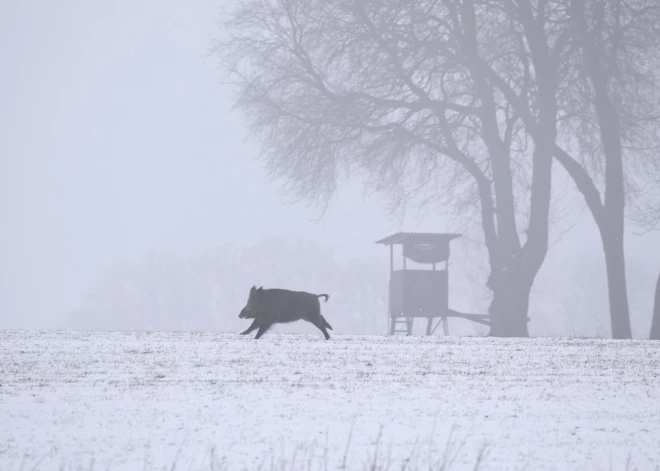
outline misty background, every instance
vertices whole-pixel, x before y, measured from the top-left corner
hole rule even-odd
[[[292,204],[255,158],[257,149],[243,142],[247,130],[231,108],[231,89],[220,84],[215,58],[208,55],[212,40],[220,35],[217,22],[222,1],[201,1],[188,4],[172,1],[94,3],[65,1],[54,4],[33,1],[3,2],[0,6],[0,84],[3,100],[0,110],[0,221],[0,328],[109,328],[235,330],[248,326],[236,318],[252,284],[331,293],[330,301],[321,308],[338,333],[385,333],[389,251],[373,242],[396,231],[458,232],[467,235],[452,243],[450,274],[450,307],[468,312],[487,312],[488,293],[483,286],[488,273],[478,229],[458,227],[444,218],[442,208],[428,207],[419,213],[410,207],[405,218],[390,212],[386,200],[363,194],[359,180],[341,188],[325,215],[300,203]],[[530,335],[610,336],[603,254],[597,232],[580,195],[561,174],[555,184],[562,196],[555,215],[561,218],[552,230],[550,250],[532,290]],[[626,243],[627,268],[633,336],[646,337],[650,327],[655,279],[660,262],[660,234],[635,235],[629,224]],[[482,328],[460,320],[450,320],[450,333],[476,334]],[[308,331],[308,326],[301,323],[276,329],[283,331]]]

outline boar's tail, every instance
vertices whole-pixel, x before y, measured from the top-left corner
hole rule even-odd
[[[325,302],[327,302],[329,298],[329,295],[327,294],[319,294],[318,293],[317,298],[324,297],[325,297]]]

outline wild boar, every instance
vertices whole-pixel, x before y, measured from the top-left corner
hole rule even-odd
[[[334,330],[321,314],[319,298],[324,296],[326,303],[329,298],[328,294],[316,294],[300,291],[293,291],[282,289],[264,289],[253,286],[250,290],[247,303],[240,313],[239,318],[255,319],[248,329],[240,334],[245,335],[259,328],[255,339],[259,339],[274,323],[288,323],[300,320],[308,321],[321,330],[327,341],[330,337],[326,329]]]

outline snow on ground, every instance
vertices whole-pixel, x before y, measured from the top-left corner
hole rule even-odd
[[[656,469],[660,462],[660,342],[547,339],[335,336],[325,342],[321,335],[267,334],[259,341],[235,334],[193,333],[107,333],[0,331],[0,470],[37,469],[224,469],[308,469],[366,468],[377,457],[377,465],[401,470],[401,463],[410,458],[410,469],[436,469],[452,460],[452,469],[473,469],[481,450],[487,451],[479,469],[627,469],[628,458],[636,469]]]

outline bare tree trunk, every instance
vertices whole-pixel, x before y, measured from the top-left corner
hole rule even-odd
[[[660,340],[660,276],[659,274],[656,286],[654,304],[653,316],[650,337],[651,340]]]
[[[598,72],[594,71],[592,77],[595,90],[595,106],[599,121],[601,138],[606,161],[605,190],[602,218],[597,221],[603,243],[606,264],[612,333],[612,337],[616,339],[632,338],[625,269],[624,242],[625,208],[625,196],[622,155],[618,114],[607,93],[606,85],[602,79],[597,78]]]
[[[557,88],[556,70],[553,66],[543,33],[539,26],[542,22],[535,20],[530,5],[523,1],[520,6],[521,14],[532,53],[532,59],[538,75],[538,87],[539,121],[535,137],[535,147],[532,157],[532,171],[530,207],[526,241],[522,247],[517,232],[513,191],[506,195],[511,202],[510,207],[501,207],[499,194],[497,199],[498,215],[498,222],[508,224],[514,237],[499,233],[505,239],[502,247],[506,254],[505,262],[498,272],[492,277],[493,299],[490,309],[492,322],[490,336],[529,336],[527,320],[530,294],[535,278],[545,259],[548,248],[549,216],[551,195],[553,152],[552,148],[556,138],[556,124],[557,106],[555,97]],[[479,65],[475,65],[472,72],[478,85],[481,70]],[[544,7],[540,7],[539,18],[544,19]],[[511,182],[510,172],[507,179],[501,178],[500,182]],[[488,129],[484,126],[484,139],[489,137]],[[493,159],[493,171],[495,175],[497,161]],[[510,217],[500,219],[501,211]],[[499,180],[495,179],[496,188]]]
[[[528,337],[527,320],[529,295],[532,283],[528,283],[523,274],[521,268],[523,253],[516,227],[514,200],[511,175],[509,164],[508,153],[506,158],[502,158],[499,162],[494,157],[493,166],[496,199],[498,207],[497,217],[499,237],[497,243],[498,250],[497,263],[491,266],[491,275],[489,279],[489,286],[493,292],[493,297],[489,310],[491,317],[491,328],[488,336],[507,337]],[[534,277],[538,268],[527,275]],[[496,142],[494,137],[490,144]],[[534,186],[531,193],[535,193]],[[493,147],[489,146],[492,152]]]
[[[495,95],[493,87],[482,70],[477,37],[477,17],[474,1],[468,0],[460,3],[460,27],[464,32],[461,43],[481,104],[482,137],[491,157],[497,226],[497,240],[492,243],[495,248],[491,263],[491,274],[487,284],[494,294],[489,309],[491,320],[489,336],[506,337],[529,337],[527,322],[529,298],[534,279],[544,260],[547,250],[548,215],[550,200],[552,155],[539,148],[534,152],[531,191],[530,223],[526,244],[522,245],[518,232],[511,160],[510,147],[502,136],[498,120]]]
[[[551,190],[551,178],[552,156],[549,144],[554,138],[554,127],[541,127],[543,136],[539,140],[533,155],[533,165],[530,218],[526,242],[521,248],[517,233],[513,241],[501,240],[502,252],[506,254],[501,266],[493,272],[489,281],[489,285],[493,291],[493,298],[489,311],[491,315],[491,329],[488,336],[509,337],[529,337],[528,324],[528,314],[530,294],[535,278],[545,259],[548,247],[548,218]]]
[[[490,276],[489,284],[493,292],[493,296],[489,310],[491,321],[489,336],[500,337],[529,337],[527,321],[531,285],[520,279],[519,262],[511,259],[511,263],[499,272]]]
[[[501,293],[495,292],[489,310],[491,317],[491,321],[490,330],[487,336],[494,337],[529,337],[527,321],[528,298],[521,297],[517,299],[507,298],[502,298]]]
[[[611,330],[612,338],[617,339],[627,339],[632,338],[630,319],[628,304],[627,288],[625,272],[625,259],[623,245],[622,241],[615,235],[601,228],[601,235],[605,257],[608,288],[608,295],[610,311]]]
[[[602,214],[595,219],[600,231],[604,249],[607,273],[612,333],[614,339],[632,338],[626,283],[624,246],[625,204],[625,195],[621,138],[621,129],[619,113],[609,94],[608,85],[608,72],[601,62],[607,55],[590,34],[585,18],[584,2],[574,0],[571,5],[577,32],[581,35],[585,70],[594,90],[594,105],[599,126],[599,132],[605,158],[605,188]],[[601,12],[600,21],[603,21]]]

